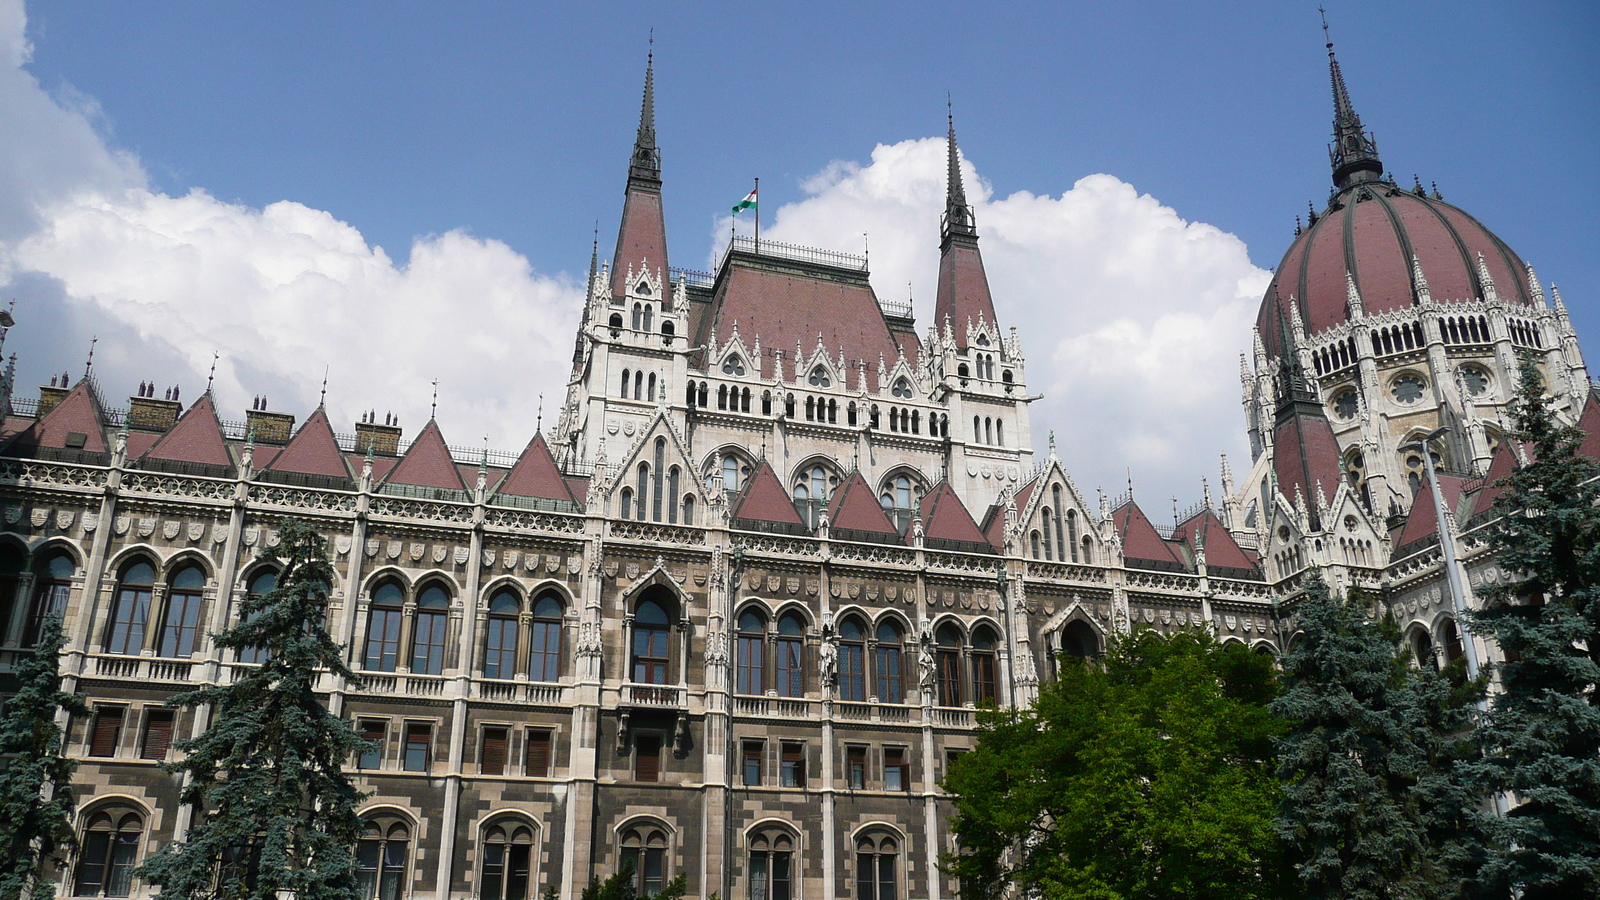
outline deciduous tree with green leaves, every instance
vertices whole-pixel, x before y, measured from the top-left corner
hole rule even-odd
[[[1461,780],[1460,766],[1472,753],[1465,735],[1481,684],[1457,690],[1451,676],[1412,668],[1397,651],[1400,637],[1391,622],[1374,619],[1371,601],[1364,597],[1335,598],[1319,572],[1311,572],[1295,614],[1301,637],[1283,660],[1285,691],[1270,707],[1291,725],[1278,747],[1285,796],[1278,823],[1305,896],[1311,900],[1425,900],[1455,896],[1479,860],[1470,826],[1479,795]]]
[[[49,615],[31,655],[22,656],[15,671],[18,692],[4,701],[0,722],[0,752],[6,759],[0,766],[0,900],[49,900],[53,895],[52,883],[41,879],[43,863],[74,846],[72,820],[74,798],[69,784],[76,764],[63,754],[63,734],[57,722],[58,713],[88,714],[81,696],[61,691],[59,657],[64,640],[60,617]]]
[[[266,661],[227,685],[203,688],[173,697],[172,705],[215,710],[210,726],[200,736],[177,745],[187,756],[168,769],[190,776],[181,799],[194,810],[194,822],[184,840],[171,842],[142,866],[138,875],[159,887],[162,900],[209,898],[221,900],[274,900],[285,895],[301,900],[359,900],[353,849],[363,826],[356,808],[362,797],[343,768],[350,758],[370,746],[345,722],[331,714],[315,689],[320,670],[355,681],[339,647],[326,632],[327,591],[332,579],[325,538],[303,521],[287,520],[281,524],[279,545],[268,553],[281,565],[276,588],[266,595],[246,597],[238,624],[216,637],[217,645],[232,650],[257,647],[266,651]]]
[[[1244,900],[1281,897],[1288,880],[1273,822],[1280,798],[1272,743],[1283,727],[1267,708],[1279,691],[1270,660],[1237,644],[1222,646],[1202,632],[1181,632],[1168,637],[1144,631],[1112,642],[1105,660],[1081,664],[1064,658],[1060,680],[1043,686],[1033,708],[980,710],[978,746],[955,763],[943,784],[956,798],[952,826],[963,852],[945,857],[944,867],[964,884],[996,896],[1011,887],[1051,900],[1130,900],[1137,898]]]
[[[1506,658],[1494,667],[1500,688],[1475,736],[1484,754],[1473,770],[1482,786],[1514,804],[1503,816],[1486,815],[1484,824],[1493,839],[1482,877],[1502,897],[1516,890],[1523,899],[1600,897],[1600,648],[1600,464],[1580,454],[1584,432],[1557,421],[1539,371],[1526,359],[1511,407],[1515,439],[1525,444],[1528,458],[1507,479],[1495,507],[1500,516],[1491,540],[1497,563],[1510,579],[1479,589],[1485,607],[1471,617],[1476,632],[1497,642]]]

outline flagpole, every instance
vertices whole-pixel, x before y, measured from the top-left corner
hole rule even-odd
[[[755,207],[755,251],[759,256],[760,220],[759,197],[759,177],[755,178],[755,188],[754,192],[757,200]]]

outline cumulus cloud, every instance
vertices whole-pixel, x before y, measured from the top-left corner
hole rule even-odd
[[[98,335],[97,367],[107,388],[127,389],[145,378],[181,383],[195,397],[217,351],[216,390],[223,409],[243,411],[254,394],[266,392],[275,408],[305,414],[317,401],[321,369],[329,370],[329,414],[348,429],[364,409],[394,410],[413,434],[428,417],[433,378],[439,378],[439,420],[453,443],[520,448],[532,432],[540,392],[559,410],[564,388],[569,353],[582,294],[572,279],[541,275],[504,243],[455,231],[416,240],[403,266],[331,213],[286,200],[258,209],[220,201],[199,188],[177,197],[153,191],[135,158],[110,149],[95,127],[96,110],[80,97],[49,96],[23,67],[28,59],[22,8],[15,0],[0,1],[0,120],[0,240],[0,289],[20,300],[13,347],[22,351],[25,371],[80,369],[89,334]]]
[[[1248,343],[1252,316],[1271,274],[1251,264],[1243,241],[1211,225],[1184,220],[1175,210],[1109,174],[1089,174],[1057,198],[1020,191],[999,199],[969,161],[963,160],[963,179],[977,218],[985,261],[1001,324],[1020,328],[1030,393],[1045,395],[1032,405],[1033,445],[1043,452],[1050,431],[1081,489],[1123,490],[1131,467],[1137,495],[1157,514],[1166,498],[1198,499],[1200,477],[1216,474],[1220,452],[1229,452],[1237,468],[1246,468],[1237,358]],[[776,210],[763,238],[859,252],[869,246],[875,291],[898,300],[910,292],[924,328],[931,316],[938,262],[938,221],[944,205],[947,153],[942,137],[876,146],[868,163],[836,162],[802,184],[807,197]],[[713,233],[726,241],[726,219]]]

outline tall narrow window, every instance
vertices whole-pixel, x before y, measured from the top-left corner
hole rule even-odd
[[[898,852],[897,844],[892,837],[865,836],[857,842],[857,900],[897,900],[897,874]]]
[[[743,785],[748,786],[760,786],[762,782],[762,777],[764,745],[762,741],[744,741],[742,745],[742,765]]]
[[[661,738],[656,735],[638,735],[635,739],[635,765],[634,780],[641,782],[659,782],[662,744]]]
[[[750,841],[749,879],[750,887],[749,900],[793,900],[792,875],[793,839],[786,833],[768,833],[753,836]]]
[[[483,729],[480,748],[479,771],[481,775],[503,775],[509,748],[509,730],[504,727],[487,727]]]
[[[44,561],[36,570],[36,578],[33,601],[22,644],[28,648],[36,644],[46,619],[49,615],[64,616],[75,568],[71,557],[64,553],[57,553]]]
[[[995,702],[997,698],[996,691],[996,639],[994,634],[988,627],[981,627],[974,631],[972,639],[972,659],[973,699],[978,703]]]
[[[530,891],[531,860],[534,841],[532,830],[524,824],[512,822],[494,824],[485,833],[483,848],[483,875],[478,900],[528,900]]]
[[[662,521],[662,501],[663,483],[662,474],[665,462],[666,439],[658,437],[655,442],[654,459],[654,471],[651,520],[657,522]]]
[[[404,597],[401,588],[392,582],[385,582],[373,592],[369,613],[364,666],[369,671],[395,672],[400,646]]]
[[[649,464],[641,462],[637,468],[637,519],[644,522],[648,517],[648,500],[650,487]]]
[[[784,742],[781,747],[781,783],[783,787],[795,788],[804,787],[806,782],[805,744],[798,742]]]
[[[949,707],[962,706],[960,663],[961,635],[953,625],[947,624],[936,632],[937,674],[939,705]]]
[[[125,810],[105,810],[91,817],[80,840],[80,854],[75,876],[74,896],[122,898],[130,895],[132,876],[137,858],[138,847],[143,830],[143,819],[136,814]]]
[[[864,790],[866,783],[866,747],[852,746],[847,748],[846,759],[846,782],[849,789],[856,790]]]
[[[630,394],[631,374],[627,368],[622,371],[620,386],[620,397],[623,399],[628,399]]]
[[[676,524],[678,520],[678,514],[679,508],[678,504],[680,479],[680,469],[674,465],[669,471],[666,492],[667,520],[669,524]]]
[[[258,573],[249,581],[247,592],[251,599],[258,601],[276,589],[277,572],[269,569]],[[265,647],[247,647],[240,649],[238,657],[240,663],[259,664],[265,662],[268,654]],[[257,613],[250,615],[251,620],[255,617]]]
[[[399,900],[404,894],[404,881],[409,855],[409,828],[403,823],[375,822],[370,825],[362,839],[358,841],[356,851],[357,894],[360,900]]]
[[[633,682],[645,684],[666,684],[668,677],[670,621],[665,610],[657,600],[647,599],[637,607],[633,629]]]
[[[722,470],[723,490],[730,494],[738,491],[741,486],[741,470],[739,458],[729,455],[722,458]]]
[[[736,694],[761,694],[764,690],[765,655],[765,622],[759,614],[753,611],[748,611],[739,617],[736,656]]]
[[[876,690],[881,703],[904,703],[902,640],[901,629],[892,621],[884,621],[879,626],[876,633],[877,645],[875,649],[876,663]]]
[[[646,398],[648,402],[654,402],[656,398],[656,373],[649,373],[647,380],[647,389]]]
[[[887,791],[906,791],[910,789],[909,772],[906,749],[887,746],[884,750],[884,786]]]
[[[840,699],[845,701],[864,702],[866,698],[865,673],[864,659],[865,655],[865,633],[859,621],[851,617],[841,623],[839,631],[838,682]]]
[[[543,682],[557,682],[560,677],[561,649],[562,605],[558,597],[550,593],[544,593],[535,604],[530,645],[529,680]]]
[[[1048,561],[1054,559],[1053,550],[1053,511],[1047,506],[1042,509],[1041,514],[1043,533],[1044,558]]]
[[[1068,544],[1071,548],[1072,562],[1076,563],[1080,561],[1078,549],[1078,536],[1077,513],[1075,509],[1068,509],[1065,514],[1067,529],[1067,538]],[[1065,555],[1062,560],[1065,561]]]
[[[803,660],[803,643],[805,627],[798,615],[791,613],[779,619],[778,634],[775,649],[776,688],[779,695],[784,697],[799,698],[805,695]]]
[[[384,754],[384,746],[387,735],[387,723],[382,720],[361,720],[358,727],[360,736],[369,746],[364,749],[358,759],[357,768],[361,770],[376,770],[381,767]]]
[[[427,772],[430,766],[432,745],[432,724],[413,722],[406,725],[405,742],[403,749],[402,767],[405,771],[420,772]]]
[[[154,582],[154,569],[146,562],[137,562],[125,569],[121,578],[111,614],[107,646],[107,651],[114,654],[137,655],[143,650]]]
[[[633,400],[642,400],[644,392],[644,381],[645,373],[642,371],[636,371],[634,376],[633,395]]]
[[[95,757],[114,757],[121,740],[124,718],[126,711],[122,706],[104,706],[96,708],[94,714],[90,742],[89,755]]]
[[[151,709],[146,714],[144,733],[141,740],[140,755],[141,759],[165,761],[171,742],[174,725],[174,710]]]
[[[445,654],[449,599],[445,591],[437,585],[430,585],[424,589],[418,599],[414,622],[413,648],[411,670],[414,674],[437,675],[442,673]]]
[[[543,729],[531,729],[527,732],[524,774],[530,777],[546,777],[550,775],[553,745],[553,736],[551,731]]]
[[[518,639],[520,604],[516,594],[508,589],[496,593],[491,600],[486,626],[487,631],[484,665],[484,677],[496,679],[512,678],[515,673],[515,659]]]

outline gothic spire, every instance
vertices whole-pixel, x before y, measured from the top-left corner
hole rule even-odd
[[[631,285],[625,284],[630,267],[637,277],[648,273],[663,284],[667,274],[667,256],[661,193],[660,153],[656,141],[655,129],[652,49],[648,57],[638,131],[630,160],[626,197],[611,273],[613,296],[622,296]]]
[[[1319,9],[1323,14],[1323,27],[1329,61],[1334,107],[1333,133],[1334,140],[1329,149],[1333,180],[1336,187],[1341,190],[1353,184],[1376,180],[1384,173],[1373,136],[1364,129],[1350,99],[1334,49],[1324,12]]]
[[[935,322],[945,322],[947,330],[951,321],[969,324],[955,335],[957,346],[965,349],[972,323],[987,323],[990,328],[998,324],[978,244],[974,213],[966,198],[960,167],[960,155],[953,124],[953,112],[947,110],[948,131],[947,138],[948,165],[946,209],[941,221],[941,256],[935,303]]]
[[[946,208],[942,223],[942,239],[947,242],[954,235],[977,240],[977,234],[972,209],[967,201],[960,166],[960,156],[953,124],[953,109],[947,109],[948,132],[947,137],[948,163]]]

